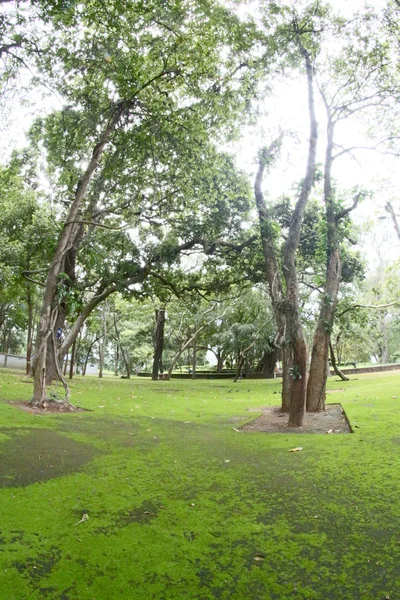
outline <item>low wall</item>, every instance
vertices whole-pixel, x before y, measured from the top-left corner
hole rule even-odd
[[[350,374],[365,373],[379,372],[396,370],[400,370],[400,362],[399,364],[385,365],[378,365],[369,367],[353,368],[340,368],[344,375]],[[336,373],[331,368],[331,374],[333,375]]]
[[[19,369],[24,370],[26,367],[26,357],[14,355],[10,354],[0,353],[0,368],[3,367]]]
[[[206,372],[201,372],[196,373],[196,379],[231,379],[231,380],[235,378],[235,372],[228,373]],[[244,375],[246,379],[260,379],[273,378],[273,375],[269,376],[262,373],[252,373]],[[186,373],[174,373],[171,375],[171,379],[192,379],[192,374]],[[138,377],[151,377],[151,373],[138,373]]]
[[[385,365],[378,365],[369,367],[353,368],[342,368],[341,370],[345,375],[350,374],[378,372],[400,370],[400,362],[399,364]],[[220,373],[209,371],[207,372],[201,371],[196,374],[196,379],[234,379],[235,375],[235,372],[224,372]],[[245,373],[245,379],[272,379],[275,377],[279,378],[283,375],[280,371],[275,374],[267,374],[254,372],[256,373]],[[186,373],[173,373],[170,378],[183,379],[192,379],[192,374]],[[151,373],[143,373],[138,373],[138,377],[151,377]],[[331,375],[336,375],[332,368],[330,371]]]

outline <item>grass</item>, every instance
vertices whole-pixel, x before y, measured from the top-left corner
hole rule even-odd
[[[399,446],[400,442],[400,372],[365,374],[347,383],[330,381],[328,388],[344,390],[327,396],[331,402],[341,402],[356,433],[349,435],[308,435],[237,433],[232,429],[259,416],[246,409],[278,403],[279,381],[263,380],[233,382],[217,380],[155,382],[145,379],[78,379],[73,382],[73,401],[93,411],[68,415],[32,416],[5,402],[0,402],[0,600],[116,600],[266,600],[305,599],[370,600],[400,597],[400,547],[397,540],[400,514]],[[13,401],[29,397],[31,388],[16,371],[0,371],[0,399]],[[287,453],[288,449],[301,445],[303,452]],[[84,513],[90,519],[76,526]]]

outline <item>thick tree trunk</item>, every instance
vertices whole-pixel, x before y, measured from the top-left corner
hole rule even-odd
[[[292,216],[287,240],[285,244],[283,256],[283,269],[286,285],[286,301],[285,305],[286,325],[286,342],[290,349],[292,364],[289,371],[289,377],[293,380],[291,394],[291,402],[289,414],[289,426],[302,426],[304,416],[306,400],[308,357],[308,351],[301,321],[299,308],[300,304],[295,257],[299,242],[304,213],[314,181],[315,173],[316,155],[318,135],[318,128],[315,113],[313,82],[313,69],[310,55],[298,38],[299,46],[305,60],[306,66],[308,89],[308,101],[310,124],[310,134],[306,172]]]
[[[326,364],[328,360],[330,334],[337,302],[340,281],[341,269],[340,254],[337,248],[331,254],[327,271],[326,285],[321,304],[319,318],[314,336],[311,362],[308,382],[306,407],[307,411],[316,412],[325,408],[326,385]]]
[[[26,363],[26,375],[30,375],[31,373],[32,346],[33,328],[33,304],[32,297],[31,286],[30,282],[27,282],[27,296],[28,318],[27,340]]]
[[[156,311],[156,325],[155,348],[152,372],[152,380],[158,380],[159,373],[162,367],[162,358],[164,342],[165,311],[165,309],[161,309]]]
[[[53,306],[63,262],[66,253],[73,243],[74,235],[78,232],[76,223],[82,203],[87,191],[90,182],[97,167],[102,154],[124,110],[122,104],[109,122],[94,150],[86,170],[78,184],[72,204],[65,224],[61,234],[48,272],[43,299],[36,343],[35,356],[33,367],[34,375],[34,381],[33,404],[40,404],[46,397],[45,387],[46,383],[46,368],[47,342],[52,334],[50,327],[55,325],[52,322],[52,314]]]
[[[223,351],[219,349],[217,352],[217,373],[221,373],[223,371],[224,361]]]

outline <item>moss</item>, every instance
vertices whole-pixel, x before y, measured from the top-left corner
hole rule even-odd
[[[400,593],[400,552],[397,542],[397,525],[400,515],[400,493],[398,445],[400,426],[398,398],[399,373],[366,374],[346,384],[329,382],[329,388],[345,389],[332,395],[332,401],[342,403],[356,432],[349,436],[279,434],[272,435],[236,433],[232,428],[258,417],[246,409],[276,402],[279,381],[228,382],[194,381],[153,382],[144,380],[78,379],[73,382],[74,400],[94,413],[36,416],[27,414],[6,403],[0,403],[0,435],[1,468],[6,477],[32,473],[16,487],[7,483],[0,491],[0,597],[16,599],[108,600],[116,598],[170,600],[362,599],[394,597]],[[3,400],[27,399],[30,389],[18,374],[1,372],[0,386]],[[38,478],[33,466],[38,444],[45,444],[41,451],[57,464],[57,477]],[[70,444],[71,454],[83,459],[61,462],[63,444]],[[289,447],[303,445],[303,452],[287,453]],[[85,512],[90,520],[76,525]]]

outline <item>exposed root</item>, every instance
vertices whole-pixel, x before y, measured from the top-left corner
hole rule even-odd
[[[36,402],[32,400],[29,404],[32,408],[36,408],[40,410],[51,412],[77,412],[83,410],[70,403],[67,399],[59,397],[57,394],[51,394],[50,397],[47,397]]]

